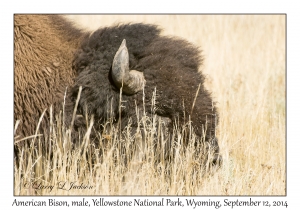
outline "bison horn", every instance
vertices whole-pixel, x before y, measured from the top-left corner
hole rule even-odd
[[[115,55],[112,66],[112,78],[115,84],[118,88],[122,87],[122,91],[126,94],[134,94],[143,89],[145,82],[144,76],[143,73],[135,70],[129,70],[129,54],[126,45],[126,40],[124,39],[121,44],[121,45]]]

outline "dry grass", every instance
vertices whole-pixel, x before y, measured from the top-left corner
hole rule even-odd
[[[155,162],[156,153],[153,149],[153,142],[155,138],[163,141],[163,136],[158,135],[161,131],[154,125],[161,122],[154,117],[139,116],[149,127],[147,134],[147,145],[137,144],[145,147],[143,156],[137,157],[129,164],[124,164],[120,147],[129,158],[133,155],[127,151],[135,147],[130,136],[130,126],[123,133],[121,142],[119,130],[108,122],[106,134],[99,134],[100,142],[109,142],[99,148],[89,144],[89,131],[82,138],[82,143],[74,150],[70,150],[69,133],[61,125],[53,123],[50,129],[52,134],[49,138],[49,144],[54,146],[49,148],[45,156],[38,147],[32,148],[24,148],[20,153],[24,161],[20,161],[21,168],[15,170],[15,195],[47,194],[56,195],[72,194],[77,195],[212,195],[286,195],[286,178],[285,101],[285,16],[258,15],[240,16],[229,15],[225,16],[218,15],[190,16],[109,16],[104,16],[71,16],[78,24],[86,26],[88,30],[94,30],[100,26],[106,26],[120,22],[141,22],[159,24],[164,30],[163,34],[180,36],[202,48],[205,61],[201,70],[207,75],[206,85],[218,103],[220,118],[217,134],[224,161],[222,168],[213,173],[204,168],[199,171],[195,170],[197,161],[193,149],[189,148],[185,152],[178,144],[176,157],[171,164],[164,164]],[[91,189],[66,191],[57,189],[57,185],[59,181],[82,183],[94,187]],[[54,190],[36,190],[24,188],[24,181],[36,181],[45,185],[55,185]],[[94,160],[96,165],[89,167]],[[176,136],[180,138],[180,129]],[[54,157],[49,157],[50,151]],[[96,156],[97,152],[103,155]]]

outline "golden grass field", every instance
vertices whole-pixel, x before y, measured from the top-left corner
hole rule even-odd
[[[215,171],[207,171],[203,174],[194,170],[194,161],[189,152],[179,152],[173,162],[166,168],[151,161],[139,161],[138,159],[125,167],[118,155],[113,159],[111,146],[102,155],[103,161],[99,161],[93,168],[87,166],[93,152],[98,152],[97,148],[91,149],[89,145],[88,133],[83,139],[84,144],[78,150],[68,153],[66,135],[57,133],[57,146],[53,151],[52,165],[49,156],[45,157],[37,151],[33,152],[30,148],[21,151],[25,161],[20,162],[21,168],[15,169],[14,186],[15,195],[286,195],[286,81],[285,77],[286,57],[286,20],[284,15],[136,15],[115,15],[85,16],[73,15],[68,17],[76,22],[80,26],[92,31],[99,27],[111,25],[122,22],[140,22],[156,24],[161,26],[164,35],[181,37],[200,47],[204,58],[204,64],[200,70],[207,76],[206,87],[211,91],[220,113],[219,124],[217,134],[223,161],[222,167]],[[44,185],[56,185],[60,181],[82,183],[94,187],[90,189],[69,191],[55,188],[51,191],[47,189],[35,191],[32,187],[24,187],[25,182],[45,183]],[[144,153],[150,160],[154,153],[149,148]],[[120,161],[120,165],[115,165],[114,161]],[[168,174],[163,172],[169,170]]]

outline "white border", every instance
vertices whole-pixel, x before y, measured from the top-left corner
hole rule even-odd
[[[298,5],[285,2],[253,0],[248,2],[242,1],[170,1],[118,1],[106,1],[104,4],[101,0],[95,1],[86,1],[76,2],[51,0],[53,1],[34,1],[6,1],[6,3],[1,2],[1,25],[0,40],[1,44],[0,57],[1,61],[0,92],[1,96],[0,123],[1,154],[0,163],[1,168],[0,191],[0,206],[6,208],[11,207],[14,199],[13,194],[13,170],[12,166],[13,136],[13,43],[13,14],[16,13],[287,13],[287,103],[287,154],[288,162],[287,197],[254,197],[255,200],[288,200],[289,209],[297,209],[298,205],[297,201],[299,197],[298,193],[299,187],[299,145],[300,139],[297,134],[299,130],[299,111],[300,105],[299,101],[300,95],[299,79],[300,70],[299,65],[300,55],[299,51],[300,47],[299,42],[300,37],[299,30],[299,9]],[[23,200],[44,200],[46,197],[23,197]],[[108,199],[117,199],[132,200],[134,197],[118,197],[114,198],[106,197]],[[213,197],[213,199],[218,199],[222,201],[227,197]],[[65,197],[62,199],[71,201],[72,198]],[[228,199],[241,199],[241,197],[231,197]],[[188,197],[181,197],[182,201]],[[242,197],[243,200],[247,200],[247,197]],[[206,201],[209,197],[203,197]],[[132,207],[124,208],[125,209],[132,209]],[[61,199],[59,196],[54,199]]]

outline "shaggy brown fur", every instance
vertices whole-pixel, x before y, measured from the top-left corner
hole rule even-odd
[[[31,15],[15,15],[14,18],[14,120],[20,120],[17,133],[22,136],[33,135],[36,129],[37,123],[43,111],[48,108],[53,104],[61,102],[66,87],[72,85],[76,73],[71,69],[75,51],[79,46],[79,44],[83,38],[83,34],[72,26],[59,16]],[[44,124],[47,119],[45,116]]]
[[[82,86],[82,92],[78,108],[78,114],[93,114],[96,121],[96,128],[101,130],[101,126],[107,119],[107,111],[111,110],[114,118],[118,119],[121,114],[123,128],[127,125],[129,119],[136,114],[136,105],[142,109],[143,105],[143,95],[142,91],[132,95],[123,94],[122,100],[126,101],[124,109],[119,113],[119,105],[120,95],[119,90],[113,82],[111,74],[113,59],[123,39],[126,39],[130,62],[130,68],[143,72],[146,80],[145,93],[145,106],[147,112],[151,113],[152,98],[153,92],[156,87],[156,114],[170,121],[170,128],[176,120],[182,123],[187,122],[189,114],[197,135],[206,139],[215,149],[216,153],[220,152],[215,132],[217,113],[209,92],[204,88],[204,78],[198,70],[202,60],[198,49],[189,43],[180,39],[160,36],[160,30],[156,26],[143,24],[130,24],[100,29],[91,34],[86,34],[76,29],[62,18],[58,16],[47,16],[15,15],[15,22],[15,112],[15,120],[20,119],[22,122],[20,131],[24,135],[34,134],[35,128],[42,111],[52,105],[61,103],[66,86],[71,86],[66,109],[67,117],[67,125],[70,121],[71,115],[76,99],[79,87]],[[197,89],[201,85],[199,93],[193,105]],[[132,126],[137,126],[138,122],[134,116]]]

